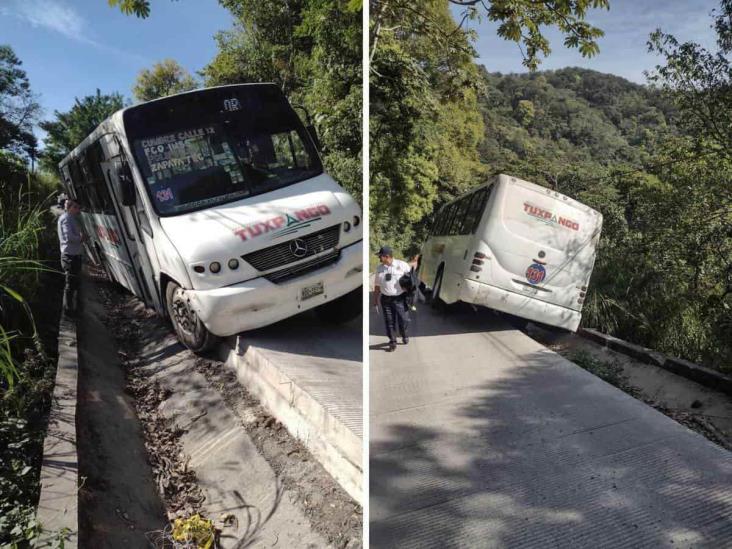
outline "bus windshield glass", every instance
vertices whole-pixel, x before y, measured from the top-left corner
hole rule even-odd
[[[210,89],[172,97],[133,108],[125,113],[125,127],[137,162],[155,207],[161,216],[174,215],[217,205],[266,192],[316,176],[322,172],[322,166],[304,127],[278,88],[272,85],[245,85]]]

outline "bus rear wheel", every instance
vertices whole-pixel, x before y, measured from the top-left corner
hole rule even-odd
[[[318,317],[322,320],[329,323],[338,324],[345,323],[358,317],[362,311],[362,286],[334,300],[317,307],[315,311]]]
[[[166,304],[168,313],[179,341],[186,347],[195,353],[202,353],[213,348],[218,338],[209,332],[194,310],[188,297],[178,284],[171,282],[166,286]]]

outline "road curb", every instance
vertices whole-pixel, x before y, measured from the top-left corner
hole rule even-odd
[[[660,367],[712,389],[732,395],[732,377],[686,360],[667,356],[663,354],[600,332],[596,330],[587,328],[580,328],[577,333],[587,339],[643,362]]]
[[[78,376],[77,332],[75,323],[62,315],[59,326],[58,345],[58,361],[52,402],[44,445],[40,482],[41,487],[37,513],[37,518],[42,528],[40,539],[42,546],[50,545],[62,538],[65,549],[76,549],[78,545],[78,458],[76,438],[76,419]]]
[[[236,346],[230,354],[226,362],[235,372],[240,383],[248,388],[290,432],[304,444],[329,473],[357,503],[363,506],[362,468],[361,464],[362,448],[362,439],[331,413],[315,398],[300,386],[254,345],[247,345],[241,338],[237,338]]]

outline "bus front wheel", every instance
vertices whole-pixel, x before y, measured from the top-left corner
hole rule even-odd
[[[325,322],[339,324],[345,323],[356,318],[362,313],[363,304],[362,286],[354,290],[316,308],[315,311],[318,317]]]
[[[189,298],[181,287],[173,281],[166,286],[166,302],[168,313],[178,338],[182,344],[195,353],[201,353],[213,348],[218,338],[210,333],[198,316],[193,308]]]

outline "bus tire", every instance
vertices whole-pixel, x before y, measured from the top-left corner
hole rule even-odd
[[[202,353],[212,348],[216,343],[218,338],[209,332],[194,310],[184,291],[174,282],[169,282],[166,287],[166,308],[178,339],[183,345],[195,353]]]
[[[320,306],[315,309],[316,314],[322,321],[334,324],[340,324],[348,322],[358,317],[361,313],[363,300],[362,287],[358,288],[331,301]]]

